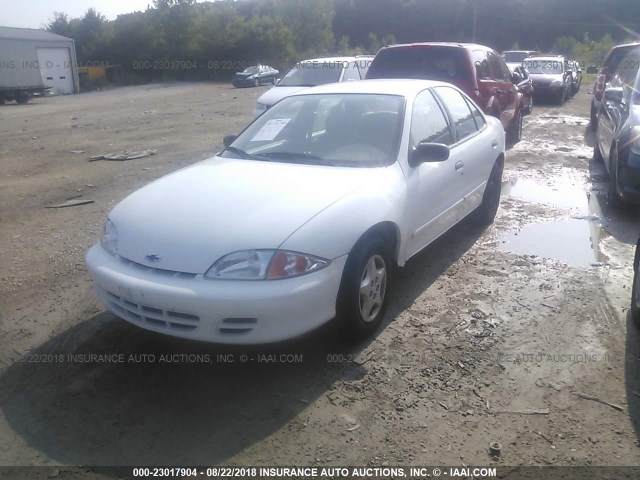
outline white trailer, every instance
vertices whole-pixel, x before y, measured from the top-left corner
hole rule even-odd
[[[26,103],[32,95],[42,95],[48,90],[55,94],[70,94],[79,92],[78,68],[74,40],[44,30],[8,27],[0,27],[0,104],[13,99],[19,103]]]

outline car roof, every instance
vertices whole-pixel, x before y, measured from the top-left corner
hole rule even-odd
[[[541,59],[553,59],[557,60],[563,58],[565,58],[566,57],[562,55],[548,54],[542,54],[538,55],[535,55],[528,58]]]
[[[438,86],[446,86],[453,87],[448,83],[439,81],[416,79],[371,79],[369,80],[362,80],[327,84],[309,88],[293,94],[290,96],[296,96],[314,94],[334,94],[341,93],[394,95],[412,98],[425,89]]]
[[[302,60],[297,63],[306,63],[310,62],[325,63],[340,63],[354,61],[359,58],[366,57],[366,55],[361,55],[357,56],[347,56],[325,57]]]
[[[384,48],[391,48],[414,47],[429,47],[434,46],[455,48],[476,49],[493,50],[493,49],[484,45],[477,44],[473,43],[451,42],[419,42],[415,43],[395,44],[385,46]]]
[[[537,53],[537,51],[535,50],[507,50],[502,52],[503,54],[506,53]]]

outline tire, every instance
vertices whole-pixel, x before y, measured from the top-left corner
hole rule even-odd
[[[348,336],[354,340],[361,340],[372,335],[381,324],[387,306],[393,271],[392,262],[392,256],[388,245],[379,237],[370,237],[363,240],[356,245],[348,257],[340,287],[337,304],[337,311],[339,319],[346,328]]]
[[[636,249],[636,253],[634,263],[634,277],[632,289],[631,304],[631,312],[632,318],[637,326],[640,327],[640,244]]]
[[[494,165],[490,174],[480,206],[469,215],[469,220],[474,224],[480,226],[487,226],[493,223],[499,206],[500,200],[502,181],[502,176],[504,165],[503,160],[498,160]]]
[[[591,106],[590,117],[590,121],[589,125],[590,129],[595,131],[597,127],[597,112],[592,102]]]
[[[601,164],[604,160],[598,144],[597,136],[596,134],[596,138],[594,140],[594,153],[593,157],[596,162],[601,162]]]
[[[618,153],[616,145],[612,146],[609,161],[609,177],[607,193],[607,199],[609,206],[614,207],[620,207],[622,203],[617,191],[617,161]]]
[[[507,133],[507,141],[510,145],[514,145],[520,141],[522,137],[523,116],[521,111],[518,115],[518,119],[512,124]]]
[[[18,104],[27,104],[30,98],[28,95],[17,95],[15,99]]]

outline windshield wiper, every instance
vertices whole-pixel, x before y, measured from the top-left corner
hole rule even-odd
[[[245,159],[257,159],[252,155],[236,147],[230,146],[231,147],[226,147],[225,151],[229,151],[238,155]]]
[[[321,157],[314,155],[302,153],[288,152],[270,152],[257,154],[254,157],[265,157],[272,161],[279,161],[297,163],[296,160],[299,160],[303,163],[309,163],[321,165],[336,165],[332,161],[324,159]]]

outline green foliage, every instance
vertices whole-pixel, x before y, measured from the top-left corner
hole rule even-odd
[[[635,8],[637,0],[509,0],[312,0],[228,0],[208,1],[182,0],[153,0],[153,6],[144,11],[119,16],[110,22],[92,8],[79,18],[69,18],[66,14],[55,12],[47,30],[75,39],[78,62],[106,62],[123,66],[125,82],[135,83],[165,78],[227,80],[238,70],[256,63],[269,64],[284,72],[298,60],[326,55],[376,53],[382,46],[399,42],[438,41],[471,42],[474,20],[474,5],[477,5],[476,42],[497,49],[532,49],[564,53],[586,64],[597,65],[612,45],[638,36],[632,32],[640,28],[640,10]]]

